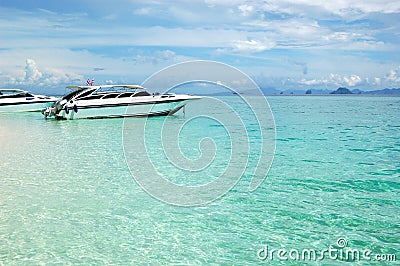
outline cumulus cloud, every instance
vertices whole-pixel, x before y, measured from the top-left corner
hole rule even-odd
[[[362,81],[361,77],[357,75],[353,74],[348,76],[349,75],[344,75],[342,76],[338,74],[332,74],[331,72],[330,76],[331,82],[337,84],[337,85],[353,87],[360,84]]]
[[[24,81],[30,83],[32,83],[38,81],[42,78],[43,74],[38,70],[36,63],[33,59],[28,59],[30,58],[26,59],[25,72],[25,77]]]
[[[344,76],[343,79],[344,81],[347,85],[352,87],[357,85],[361,83],[362,81],[362,79],[357,75],[351,75],[348,77],[349,76]]]
[[[300,79],[298,83],[302,85],[324,85],[333,84],[337,86],[342,86],[353,87],[359,85],[363,82],[363,79],[359,76],[354,74],[350,75],[342,75],[338,74],[330,73],[328,77],[324,77],[317,79]]]
[[[387,74],[381,77],[371,77],[373,78],[366,77],[364,78],[358,75],[354,74],[348,75],[344,75],[331,73],[326,77],[306,79],[304,78],[298,80],[298,85],[315,86],[333,86],[356,87],[361,87],[364,89],[368,88],[372,88],[376,89],[381,88],[398,87],[400,83],[400,67],[394,69],[390,69]]]
[[[71,72],[66,72],[58,69],[52,68],[47,68],[41,71],[37,65],[35,60],[28,58],[25,63],[24,74],[20,77],[10,77],[3,82],[13,85],[28,85],[45,86],[49,86],[63,84],[67,84],[79,82],[82,82],[83,78],[82,76]]]

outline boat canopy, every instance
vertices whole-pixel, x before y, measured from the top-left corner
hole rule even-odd
[[[142,90],[146,89],[139,85],[108,85],[90,86],[78,86],[72,85],[74,86],[67,86],[67,88],[72,89],[91,89],[89,88],[95,89],[99,89],[101,88],[106,89],[110,88],[121,87],[129,89],[142,89]]]

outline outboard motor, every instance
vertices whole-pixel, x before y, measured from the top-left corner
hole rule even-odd
[[[54,116],[55,117],[58,113],[59,111],[63,109],[63,107],[67,102],[66,98],[56,102],[51,106],[46,108],[47,109],[42,110],[42,114],[46,117],[45,118]]]

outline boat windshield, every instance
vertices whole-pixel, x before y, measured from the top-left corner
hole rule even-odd
[[[25,91],[19,90],[0,90],[0,98],[18,98],[29,97],[33,97],[35,96]]]
[[[101,87],[94,92],[94,94],[101,93],[108,93],[117,92],[117,93],[132,92],[143,91],[143,89],[139,87],[138,88],[134,88],[125,86],[104,86],[106,87]]]
[[[61,100],[65,100],[63,99],[69,100],[71,99],[83,91],[85,89],[78,89],[74,90],[64,95]]]

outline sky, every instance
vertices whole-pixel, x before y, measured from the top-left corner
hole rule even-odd
[[[387,88],[400,88],[400,0],[337,0],[333,1],[319,0],[194,0],[190,1],[126,0],[107,1],[101,0],[38,0],[34,1],[18,0],[0,0],[0,88],[24,88],[32,91],[63,92],[66,85],[84,85],[87,78],[94,79],[96,84],[140,84],[155,72],[173,64],[193,60],[211,60],[228,64],[237,68],[251,77],[260,87],[275,89],[279,91],[299,89],[322,89],[333,90],[339,87],[352,89],[373,90]]]

